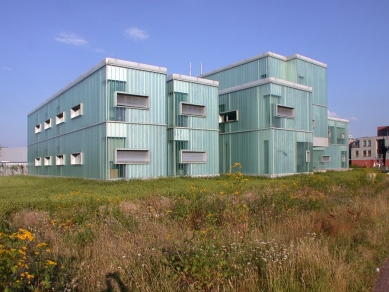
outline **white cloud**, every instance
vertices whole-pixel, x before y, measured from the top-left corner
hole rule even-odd
[[[146,32],[137,28],[129,28],[125,30],[125,35],[133,39],[134,41],[143,40],[147,39],[149,36]]]
[[[62,33],[61,32],[60,37],[56,37],[55,40],[62,42],[66,44],[78,46],[86,45],[88,42],[84,39],[74,34],[70,33]]]
[[[328,117],[339,118],[338,114],[337,114],[334,112],[328,111]]]

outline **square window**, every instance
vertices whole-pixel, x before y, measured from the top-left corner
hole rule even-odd
[[[219,115],[219,123],[229,122],[233,122],[238,121],[239,116],[239,112],[236,110],[237,111],[233,111],[221,113]]]
[[[206,163],[207,159],[206,152],[204,151],[195,151],[185,150],[181,150],[180,153],[180,163],[182,164],[201,163]]]
[[[322,162],[327,162],[325,163],[331,162],[331,156],[327,155],[323,155],[322,158]]]
[[[44,157],[44,165],[47,166],[51,166],[52,162],[51,161],[51,156],[48,156]]]
[[[185,103],[180,103],[179,113],[180,115],[195,116],[202,117],[206,117],[206,107],[202,105],[197,105]]]
[[[82,115],[83,113],[83,108],[82,103],[79,104],[71,108],[70,112],[70,116],[71,118],[75,118]]]
[[[45,130],[51,128],[51,118],[47,120],[44,122],[44,128]]]
[[[41,124],[39,124],[35,126],[35,132],[36,134],[41,132]]]
[[[135,108],[142,109],[148,109],[149,107],[149,96],[137,95],[121,92],[115,92],[114,106],[119,107]]]
[[[65,165],[65,155],[63,154],[59,154],[61,155],[57,155],[56,158],[56,165]]]
[[[35,166],[41,166],[41,158],[40,157],[36,157],[35,160]]]
[[[149,150],[143,149],[116,149],[115,158],[115,164],[148,164],[150,161],[150,154]]]
[[[57,115],[56,116],[56,124],[60,124],[65,122],[65,112],[63,112]]]
[[[295,116],[295,110],[294,108],[278,105],[277,104],[276,111],[276,116],[279,117],[290,118],[294,118]]]
[[[74,153],[70,155],[70,164],[73,165],[81,165],[82,163],[82,154],[81,152],[79,153]]]

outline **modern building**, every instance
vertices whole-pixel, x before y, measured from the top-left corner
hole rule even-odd
[[[28,115],[28,160],[31,174],[81,177],[107,179],[122,178],[142,178],[187,175],[193,176],[214,175],[228,172],[235,162],[242,163],[244,174],[275,176],[311,172],[315,170],[347,168],[348,146],[348,120],[328,119],[326,64],[298,55],[286,57],[271,53],[266,53],[196,77],[174,74],[167,76],[167,68],[107,58],[39,106]]]
[[[389,126],[381,126],[377,128],[377,136],[365,137],[359,138],[354,141],[350,144],[350,164],[356,165],[362,167],[376,167],[389,166],[389,157],[387,154],[389,147]]]
[[[225,174],[234,162],[240,162],[243,166],[242,172],[246,174],[274,176],[308,172],[321,169],[336,169],[348,167],[348,140],[348,121],[339,119],[328,119],[327,92],[327,65],[300,55],[286,57],[272,53],[266,53],[201,75],[201,77],[219,81],[219,116],[220,126],[219,150],[220,172]]]
[[[174,175],[184,174],[193,175],[219,175],[217,150],[211,150],[209,145],[205,146],[205,141],[217,143],[218,139],[217,122],[217,82],[174,75],[170,79],[168,96],[166,90],[167,68],[107,58],[32,111],[28,116],[28,158],[30,166],[30,174],[80,177],[106,179],[111,178],[136,178],[165,177],[169,174]],[[178,98],[179,94],[183,96],[178,104],[167,103],[167,97],[171,95]],[[169,159],[170,166],[168,170],[168,144],[169,154],[177,152],[179,161]],[[173,119],[173,118],[185,120],[186,124],[169,123],[169,131],[167,121]],[[177,148],[172,141],[183,141],[184,145]],[[182,171],[173,166],[172,161],[181,167]]]

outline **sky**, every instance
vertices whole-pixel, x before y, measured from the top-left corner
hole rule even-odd
[[[4,147],[27,147],[27,115],[36,107],[105,58],[116,58],[168,68],[168,73],[189,74],[189,64],[192,63],[192,76],[200,75],[200,63],[204,73],[267,52],[272,52],[285,56],[300,54],[327,64],[328,109],[330,116],[350,120],[349,133],[355,137],[375,136],[377,126],[389,125],[389,1],[385,0],[234,0],[157,0],[141,1],[125,0],[95,1],[71,0],[0,0],[0,145]]]

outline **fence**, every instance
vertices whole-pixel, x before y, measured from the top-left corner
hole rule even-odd
[[[27,163],[0,163],[0,176],[20,175],[27,175],[28,173],[28,167]]]

